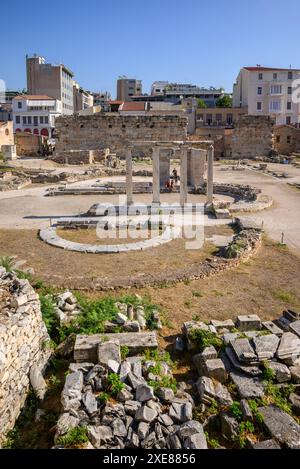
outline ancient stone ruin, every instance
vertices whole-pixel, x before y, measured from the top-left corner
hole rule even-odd
[[[41,374],[45,367],[51,352],[47,345],[50,339],[43,321],[40,308],[39,298],[27,280],[20,280],[14,274],[6,272],[4,268],[0,267],[0,445],[7,432],[13,428],[20,411],[24,405],[29,389],[30,383],[41,397],[45,394],[45,385]]]

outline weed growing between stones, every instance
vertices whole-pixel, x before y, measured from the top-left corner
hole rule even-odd
[[[63,445],[65,448],[70,449],[79,449],[85,446],[85,445],[89,440],[87,434],[87,429],[83,427],[76,427],[72,429],[71,429],[67,434],[58,438],[57,443],[59,445]]]
[[[217,351],[220,351],[222,347],[223,343],[222,339],[220,338],[210,331],[200,329],[196,329],[193,331],[191,331],[190,336],[191,339],[195,344],[198,350],[201,352],[207,347],[213,346],[215,347]]]
[[[108,376],[109,391],[113,396],[117,396],[118,393],[124,389],[124,384],[121,380],[120,376],[118,374],[114,373],[109,373]]]

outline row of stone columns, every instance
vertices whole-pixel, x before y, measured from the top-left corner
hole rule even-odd
[[[203,150],[193,149],[189,149],[186,147],[182,147],[181,150],[180,175],[180,203],[182,206],[187,203],[188,191],[188,178],[191,184],[195,185],[199,185],[203,182],[201,174],[204,174],[205,158],[198,152],[203,152]],[[161,177],[160,158],[160,152],[162,151],[170,152],[170,149],[163,149],[157,146],[153,147],[153,202],[152,200],[153,205],[160,205],[160,190],[163,184],[164,179]],[[207,204],[210,205],[213,201],[213,173],[214,151],[214,147],[210,146],[207,152]],[[132,165],[132,157],[131,150],[128,150],[126,156],[126,186],[127,204],[129,205],[133,204],[133,188]],[[165,164],[163,168],[163,176],[170,176],[170,164]],[[196,166],[201,179],[192,178],[193,169],[196,171]],[[171,155],[164,155],[165,159]],[[194,160],[192,164],[191,159]]]

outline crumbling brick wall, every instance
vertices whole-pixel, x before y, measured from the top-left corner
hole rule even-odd
[[[232,135],[232,157],[236,159],[253,158],[260,156],[269,156],[270,151],[273,149],[273,140],[274,120],[268,116],[257,116],[247,115],[245,116],[241,116],[238,121]]]
[[[276,126],[274,129],[274,149],[278,151],[279,154],[289,155],[294,152],[300,152],[300,129],[294,127],[290,125],[284,125],[280,126]]]
[[[61,117],[56,120],[56,134],[58,139],[53,160],[60,162],[65,152],[76,151],[98,150],[109,148],[111,152],[116,153],[120,156],[123,156],[127,146],[131,145],[136,141],[166,141],[175,140],[179,141],[186,140],[187,136],[187,118],[182,116],[175,115],[159,116],[121,116],[118,114],[102,114],[98,113],[91,116],[65,116]],[[147,154],[149,147],[140,145],[139,149]]]

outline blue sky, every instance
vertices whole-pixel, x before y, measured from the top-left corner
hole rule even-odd
[[[46,57],[47,61],[55,63],[62,62],[74,71],[77,81],[84,87],[91,90],[109,90],[115,97],[117,76],[122,75],[143,79],[143,92],[149,92],[151,83],[156,80],[163,80],[194,83],[203,86],[224,86],[229,92],[241,66],[258,65],[288,67],[300,67],[299,40],[300,0],[292,0],[286,3],[279,0],[215,0],[210,2],[203,0],[106,0],[53,0],[49,2],[30,0],[25,2],[13,1],[0,3],[1,29],[0,79],[4,79],[9,89],[26,88],[25,55],[37,53]]]

